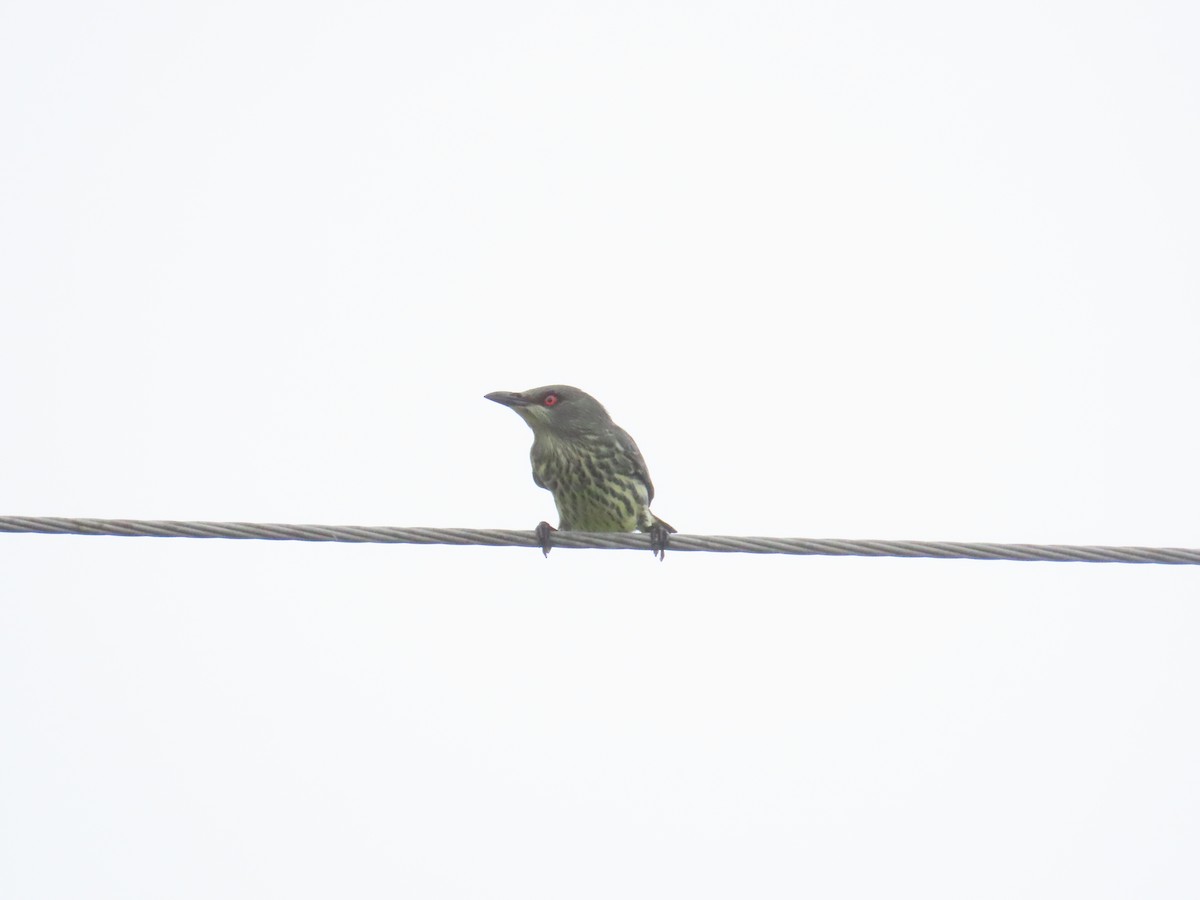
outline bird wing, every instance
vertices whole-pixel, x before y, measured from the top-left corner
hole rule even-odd
[[[647,505],[653,501],[654,493],[654,488],[645,462],[640,451],[632,437],[620,427],[614,426],[618,443],[624,457],[628,460],[631,467],[630,473],[636,476],[645,484],[647,491]]]

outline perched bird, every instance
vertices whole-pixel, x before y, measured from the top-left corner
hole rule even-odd
[[[568,385],[549,385],[517,393],[500,391],[487,394],[485,398],[513,409],[531,427],[535,439],[530,452],[534,484],[552,492],[560,519],[558,529],[595,532],[628,532],[636,529],[650,534],[652,551],[663,560],[669,535],[677,530],[649,511],[655,493],[645,462],[632,437],[613,422],[603,405],[584,391]],[[536,531],[545,555],[550,551],[550,533],[556,529],[541,521]]]

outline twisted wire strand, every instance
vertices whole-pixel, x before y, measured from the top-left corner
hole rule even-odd
[[[338,526],[299,524],[1,516],[0,532],[138,537],[173,537],[365,543],[435,544],[439,545],[541,547],[534,532],[493,529],[442,528],[407,528],[387,526]],[[670,551],[804,555],[1034,561],[1200,565],[1200,549],[953,542],[825,539],[674,534],[670,539]],[[580,549],[614,549],[649,550],[649,535],[632,533],[593,533],[558,531],[551,534],[552,547]]]

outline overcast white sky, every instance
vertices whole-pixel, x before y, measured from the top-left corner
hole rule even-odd
[[[594,393],[639,441],[657,486],[656,512],[687,533],[1200,546],[1200,359],[1200,6],[1183,2],[510,3],[6,2],[0,6],[1,514],[530,528],[554,509],[529,478],[527,428],[483,393],[565,381]],[[0,895],[9,898],[975,898],[1196,898],[1200,834],[1200,571],[1192,568],[764,557],[581,551],[295,544],[0,535]]]

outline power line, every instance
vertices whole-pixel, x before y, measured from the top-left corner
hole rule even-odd
[[[137,537],[173,537],[334,542],[540,547],[534,531],[450,528],[405,528],[385,526],[342,526],[223,522],[0,516],[0,532]],[[677,534],[670,537],[670,551],[841,556],[1077,562],[1138,563],[1200,565],[1200,549],[1063,545],[720,536]],[[649,550],[649,535],[630,533],[592,533],[557,531],[551,535],[554,548]]]

